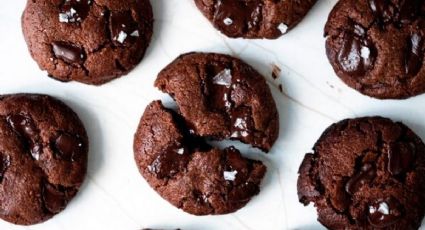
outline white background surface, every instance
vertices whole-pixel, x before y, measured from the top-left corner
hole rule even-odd
[[[48,78],[30,57],[21,32],[20,17],[25,5],[25,0],[13,1],[1,0],[0,5],[0,94],[26,92],[50,94],[63,100],[77,112],[86,126],[90,140],[89,166],[87,178],[79,193],[64,211],[45,223],[28,227],[15,226],[0,220],[0,229],[135,229],[146,228],[222,229],[322,229],[316,218],[316,213],[312,206],[304,207],[298,202],[296,188],[297,170],[305,153],[309,151],[324,129],[332,123],[345,118],[369,115],[379,115],[402,121],[425,139],[425,95],[402,101],[380,101],[363,96],[343,84],[335,75],[325,56],[323,29],[327,16],[336,0],[320,0],[306,18],[293,30],[278,40],[254,40],[228,39],[218,33],[200,13],[191,0],[152,0],[155,18],[154,38],[145,58],[139,66],[127,76],[99,87],[89,86],[77,83],[62,83]],[[154,99],[171,100],[153,87],[154,80],[161,69],[179,55],[191,51],[211,51],[231,54],[241,58],[252,65],[267,77],[280,111],[280,137],[268,156],[246,146],[241,149],[251,157],[262,160],[268,165],[268,172],[259,195],[244,208],[234,214],[211,217],[197,217],[186,214],[170,205],[152,190],[140,175],[134,163],[132,150],[133,134],[146,105]],[[273,81],[271,73],[273,63],[281,67],[282,73],[279,79]],[[280,93],[277,89],[278,84],[283,84],[284,93]]]

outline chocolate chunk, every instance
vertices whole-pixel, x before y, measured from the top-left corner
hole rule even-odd
[[[258,0],[218,0],[215,7],[215,11],[213,23],[217,25],[219,29],[223,31],[230,36],[241,36],[250,30],[258,30],[258,26],[262,19],[262,11],[263,3]]]
[[[25,115],[15,114],[16,115],[11,115],[7,117],[8,122],[10,125],[21,137],[32,156],[35,160],[39,160],[40,155],[42,152],[43,147],[42,144],[38,143],[38,132],[37,128],[36,128],[33,120],[29,117]]]
[[[358,76],[364,75],[367,71],[373,67],[374,62],[376,58],[376,54],[375,49],[371,43],[367,40],[364,28],[359,25],[353,25],[354,31],[345,33],[342,46],[338,54],[338,60],[339,64],[343,71],[350,74]]]
[[[388,23],[392,21],[395,13],[395,9],[394,7],[389,0],[368,0],[369,2],[370,8],[375,16],[378,20],[378,23],[382,25],[381,26],[385,23]]]
[[[186,166],[190,159],[190,153],[183,147],[179,144],[169,146],[161,152],[152,163],[148,166],[148,170],[152,173],[154,173],[158,179],[170,178],[176,174],[185,170]]]
[[[345,187],[345,191],[349,194],[353,195],[360,187],[372,181],[376,176],[376,171],[374,167],[370,164],[366,164],[362,166],[360,171],[356,173],[353,177],[350,178]]]
[[[69,161],[73,161],[83,152],[84,148],[84,147],[83,143],[79,137],[67,133],[63,133],[58,136],[54,142],[54,147],[55,151],[61,158]]]
[[[64,209],[67,204],[67,199],[65,193],[57,188],[53,185],[47,182],[43,183],[42,192],[43,203],[45,207],[49,212],[54,214],[58,213]]]
[[[7,169],[10,165],[10,157],[1,153],[0,154],[0,183],[2,183],[3,179],[4,176]]]
[[[122,12],[112,12],[110,18],[110,26],[111,36],[113,40],[115,45],[121,45],[127,42],[134,42],[136,38],[140,36],[138,28],[138,24],[133,20],[131,11],[126,11]]]
[[[59,18],[60,22],[72,23],[79,22],[80,22],[85,19],[88,15],[92,1],[93,0],[65,0],[64,4],[61,7],[61,13],[59,14]]]
[[[233,81],[232,68],[223,63],[215,63],[207,65],[205,71],[207,75],[205,78],[207,81],[204,89],[204,93],[208,96],[208,106],[212,109],[220,111],[227,111],[231,109],[232,105],[231,96]]]
[[[74,44],[69,43],[65,42],[53,42],[52,45],[52,49],[56,57],[66,62],[71,64],[74,63],[80,64],[84,61],[85,57],[85,55],[83,49]]]
[[[420,11],[421,7],[424,3],[424,0],[403,0],[405,1],[401,1],[401,6],[399,12],[398,20],[402,23],[406,23],[405,24],[409,23],[417,18]]]
[[[399,209],[399,205],[397,201],[393,198],[388,198],[390,199],[380,200],[374,203],[369,206],[368,219],[368,220],[373,227],[382,228],[390,226],[394,224],[399,221],[402,216],[401,210]]]
[[[38,143],[31,141],[29,145],[29,149],[32,157],[34,158],[32,159],[39,160],[40,156],[41,155],[43,151],[43,147],[41,143]]]
[[[423,50],[424,41],[423,37],[418,34],[414,33],[407,42],[408,47],[406,51],[405,62],[405,70],[408,77],[414,76],[418,73],[422,66],[423,65],[424,49]]]
[[[26,138],[30,139],[34,138],[37,134],[37,130],[33,121],[31,118],[25,115],[15,114],[16,115],[11,115],[7,117],[7,120],[11,127],[20,135]]]
[[[413,161],[414,163],[416,148],[414,144],[410,142],[397,142],[392,144],[391,144],[389,149],[388,152],[388,171],[393,175],[398,175],[407,172],[410,168],[412,164]]]

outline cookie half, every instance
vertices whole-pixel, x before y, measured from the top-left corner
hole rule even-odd
[[[109,1],[97,0],[42,0],[36,1],[28,0],[22,19],[22,26],[25,39],[32,57],[42,70],[46,70],[51,77],[61,81],[76,81],[88,84],[99,85],[105,83],[128,73],[141,61],[150,42],[153,30],[153,19],[152,10],[149,0],[113,0]]]
[[[45,95],[23,94],[0,96],[0,218],[12,223],[22,225],[29,225],[43,222],[63,210],[71,199],[75,196],[83,181],[86,173],[88,148],[88,139],[83,125],[76,114],[63,103],[51,97]]]
[[[252,197],[259,193],[259,186],[267,168],[260,162],[243,158],[238,150],[232,147],[221,150],[208,145],[204,140],[191,133],[183,118],[174,111],[164,108],[160,101],[155,101],[146,108],[134,138],[134,157],[140,172],[150,185],[154,189],[165,199],[178,208],[193,215],[213,215],[231,213],[245,206]]]
[[[179,57],[160,72],[154,85],[164,92],[169,94],[175,99],[181,114],[185,119],[193,132],[204,137],[212,137],[219,140],[224,139],[232,139],[241,141],[268,152],[277,139],[279,130],[279,118],[275,102],[264,77],[250,66],[242,61],[227,55],[211,53],[188,53]]]
[[[366,117],[355,119],[345,120],[333,125],[326,130],[315,145],[312,153],[306,155],[299,170],[298,191],[300,202],[306,205],[311,202],[315,204],[318,212],[318,220],[329,229],[418,229],[425,214],[425,146],[421,139],[407,127],[401,123],[395,123],[388,119],[377,117]]]
[[[363,94],[380,99],[402,99],[425,93],[425,69],[424,65],[425,45],[425,1],[421,0],[398,1],[382,0],[340,0],[330,14],[325,28],[327,56],[337,75],[347,84]]]
[[[245,38],[260,38],[275,39],[281,36],[291,29],[296,26],[312,7],[315,4],[316,0],[264,0],[195,0],[195,4],[204,15],[208,18],[215,28],[227,36],[234,38],[240,37]]]

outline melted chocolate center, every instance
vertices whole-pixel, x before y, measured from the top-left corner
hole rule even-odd
[[[366,35],[365,30],[362,26],[355,24],[353,27],[353,31],[344,33],[343,43],[341,48],[337,56],[338,62],[343,71],[350,74],[358,76],[364,75],[367,71],[373,67],[376,56],[376,52],[374,47],[368,39]]]
[[[424,48],[424,41],[423,37],[418,34],[415,33],[408,39],[407,44],[407,49],[405,53],[406,54],[405,59],[405,69],[407,76],[412,77],[410,76],[415,76],[420,70],[423,64]]]
[[[380,200],[374,203],[369,206],[368,219],[369,223],[374,227],[378,228],[382,228],[387,227],[399,221],[402,215],[399,203],[393,198],[391,198],[384,200]]]
[[[182,145],[177,143],[169,146],[161,152],[151,164],[148,168],[150,172],[155,174],[157,178],[161,179],[165,178],[169,178],[180,172],[184,171],[190,159],[190,155],[188,150],[182,147]]]
[[[130,11],[127,11],[123,12],[112,12],[110,18],[110,26],[111,36],[115,45],[121,45],[126,43],[127,42],[133,42],[137,39],[136,38],[140,36],[138,28],[138,24],[133,20],[132,15]]]
[[[370,164],[366,163],[361,168],[361,170],[352,177],[349,180],[346,184],[345,189],[348,194],[353,195],[361,186],[370,182],[376,177],[376,171],[374,167]]]
[[[260,23],[262,19],[262,2],[258,0],[218,0],[215,7],[214,24],[216,25],[223,31],[230,36],[238,36],[242,35],[248,31],[258,29]]]
[[[231,66],[221,63],[212,63],[206,67],[206,72],[204,93],[207,97],[209,107],[214,111],[227,114],[230,118],[230,137],[235,139],[239,138],[245,141],[247,141],[253,138],[251,130],[254,130],[255,125],[251,117],[251,109],[248,107],[240,106],[236,107],[232,97],[237,97],[235,89],[241,86],[241,81],[233,73]]]
[[[61,157],[63,159],[70,161],[74,161],[82,153],[84,149],[84,145],[81,140],[81,139],[76,136],[68,134],[69,133],[63,133],[58,136],[54,142],[54,147],[55,153]]]
[[[70,23],[74,23],[83,21],[88,15],[92,1],[93,0],[65,0],[64,4],[61,7],[59,17],[60,22]]]
[[[70,64],[75,63],[81,64],[84,60],[85,59],[85,55],[83,49],[73,44],[66,42],[53,42],[52,45],[53,52],[56,57]]]
[[[7,120],[9,124],[16,133],[21,137],[32,156],[35,160],[38,160],[40,155],[42,151],[42,147],[41,143],[38,142],[39,137],[38,136],[38,131],[33,121],[30,117],[24,116],[26,115],[14,114],[16,115],[11,115],[7,117]]]

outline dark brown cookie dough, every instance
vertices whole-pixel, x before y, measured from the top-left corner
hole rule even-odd
[[[134,149],[135,159],[140,172],[150,185],[165,199],[175,206],[189,213],[196,215],[223,214],[234,212],[246,205],[251,198],[259,192],[259,186],[267,168],[260,162],[244,158],[240,155],[239,151],[232,147],[221,150],[212,147],[189,131],[183,118],[175,112],[165,108],[158,100],[148,106],[140,122],[134,141]]]
[[[74,197],[83,181],[86,173],[88,146],[88,139],[84,127],[75,113],[63,103],[49,96],[28,94],[10,95],[0,96],[0,218],[15,224],[28,225],[43,222],[64,209],[69,201]]]
[[[399,99],[411,97],[425,92],[425,69],[424,65],[425,45],[425,0],[340,0],[330,14],[325,30],[327,55],[336,73],[346,84],[364,94],[381,99]]]
[[[425,214],[425,146],[421,139],[407,127],[401,123],[395,123],[388,119],[377,117],[368,117],[342,121],[329,127],[314,146],[312,154],[307,154],[299,170],[298,191],[300,202],[306,205],[313,201],[317,209],[320,223],[331,229],[418,229]]]
[[[100,85],[126,74],[130,71],[141,61],[148,46],[153,32],[153,19],[152,10],[149,0],[40,0],[36,1],[28,0],[27,5],[22,17],[22,25],[25,38],[31,55],[43,70],[47,70],[49,76],[61,81],[77,81],[88,84]]]
[[[181,114],[188,122],[192,130],[198,135],[212,137],[216,139],[235,139],[259,148],[268,152],[277,138],[279,130],[279,119],[275,103],[264,77],[250,66],[242,61],[227,55],[208,53],[190,53],[181,56],[161,71],[155,83],[159,89],[171,95],[177,103]]]
[[[316,0],[231,0],[195,0],[196,5],[200,10],[211,22],[216,28],[228,37],[259,38],[275,39],[286,33],[289,30],[296,26],[312,7],[315,4]]]

